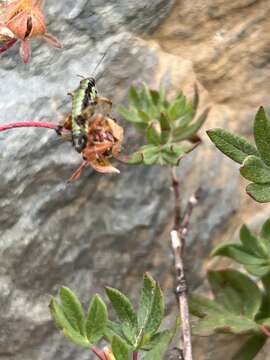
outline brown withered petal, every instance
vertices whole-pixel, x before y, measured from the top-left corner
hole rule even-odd
[[[7,41],[15,37],[12,31],[5,26],[4,24],[0,23],[0,41]]]
[[[87,119],[88,123],[88,141],[86,146],[82,153],[84,160],[80,167],[74,172],[69,181],[72,182],[78,179],[87,165],[92,167],[96,171],[100,173],[120,173],[120,171],[110,163],[109,158],[113,157],[117,158],[121,150],[121,146],[123,139],[123,128],[117,124],[115,120],[109,117],[99,113],[98,113]]]
[[[14,17],[8,21],[7,21],[6,25],[9,30],[18,38],[22,40],[24,40],[27,32],[28,16],[28,14],[26,10],[24,11],[22,11],[19,13]]]
[[[31,50],[30,45],[28,40],[23,40],[20,47],[20,55],[24,63],[27,64],[29,61],[31,57]]]
[[[43,12],[42,8],[43,4],[43,0],[19,0],[11,3],[3,7],[2,12],[0,16],[0,23],[8,28],[13,34],[17,38],[21,40],[25,40],[27,38],[38,37],[38,36],[42,37],[51,45],[57,48],[61,48],[62,46],[60,42],[55,38],[46,32],[45,18]],[[1,28],[0,31],[1,34]]]
[[[29,19],[31,19],[31,31],[29,35],[28,34],[29,37],[44,36],[46,32],[45,19],[43,13],[40,9],[36,7],[36,8],[32,10]]]
[[[5,22],[9,21],[9,20],[17,14],[25,9],[24,2],[25,1],[19,0],[15,1],[10,2],[12,3],[8,3],[8,4],[3,6],[3,17]]]
[[[72,175],[69,179],[68,182],[73,182],[77,180],[78,180],[81,175],[81,174],[87,165],[87,161],[84,161],[80,166]]]
[[[123,140],[123,136],[124,132],[122,127],[119,125],[112,119],[108,117],[106,117],[106,121],[107,121],[111,132],[115,139],[116,139],[120,142],[124,141]]]
[[[120,173],[120,172],[117,168],[113,167],[109,161],[104,157],[102,157],[93,161],[89,162],[89,164],[92,168],[98,172],[103,173]]]
[[[83,154],[87,161],[89,162],[93,161],[98,158],[99,155],[102,154],[108,150],[112,148],[113,143],[111,142],[105,141],[107,142],[104,142],[96,144],[91,144],[86,147],[83,152]]]
[[[56,38],[51,35],[47,33],[45,33],[42,38],[48,43],[52,46],[56,48],[62,48],[63,46]]]

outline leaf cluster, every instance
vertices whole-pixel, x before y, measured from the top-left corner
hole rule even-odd
[[[234,357],[234,359],[252,360],[266,342],[265,327],[270,326],[270,219],[264,223],[259,236],[254,235],[246,225],[242,226],[240,233],[240,242],[231,242],[220,245],[212,253],[213,256],[223,256],[231,259],[244,266],[245,270],[252,275],[252,278],[242,272],[230,269],[208,272],[208,279],[213,295],[214,299],[210,300],[205,297],[197,295],[192,295],[190,299],[190,310],[193,315],[197,316],[200,320],[196,322],[193,328],[194,333],[201,335],[208,335],[221,332],[240,335],[244,334],[249,335],[247,340]]]
[[[254,123],[253,132],[256,147],[251,144],[244,138],[219,128],[213,129],[207,131],[208,135],[217,148],[230,158],[241,165],[240,172],[243,177],[251,182],[246,189],[247,193],[255,200],[258,202],[265,203],[270,202],[270,122],[266,115],[263,107],[260,107],[256,115]]]
[[[108,319],[108,314],[107,307],[99,295],[95,295],[90,304],[86,314],[80,302],[74,293],[66,287],[62,287],[59,292],[59,301],[52,299],[49,307],[56,326],[63,331],[63,333],[70,341],[79,346],[90,349],[100,340],[104,340],[108,342],[111,351],[113,355],[112,359],[121,360],[130,360],[133,352],[144,351],[143,360],[157,360],[162,359],[176,331],[176,327],[170,330],[158,331],[164,316],[164,301],[163,294],[158,284],[147,272],[144,276],[138,311],[136,312],[128,297],[115,288],[107,287],[105,291],[117,316],[118,321],[112,321]]]
[[[199,95],[197,86],[195,86],[193,101],[189,102],[181,91],[179,92],[172,101],[167,101],[163,87],[160,91],[149,89],[147,85],[143,84],[142,88],[138,89],[131,87],[129,91],[128,102],[129,100],[128,108],[121,106],[118,107],[118,113],[127,121],[131,123],[141,130],[147,142],[148,143],[127,158],[126,162],[132,164],[141,164],[150,165],[154,164],[167,165],[177,165],[182,157],[194,149],[200,141],[200,139],[197,133],[204,123],[207,117],[209,109],[206,109],[197,119],[196,117],[199,101]]]

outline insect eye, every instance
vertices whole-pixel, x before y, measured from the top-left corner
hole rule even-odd
[[[89,78],[89,85],[93,87],[93,85],[94,87],[96,83],[94,78]]]

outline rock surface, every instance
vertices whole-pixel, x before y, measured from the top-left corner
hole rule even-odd
[[[66,185],[66,180],[79,165],[80,158],[67,143],[60,143],[54,132],[37,129],[21,129],[0,134],[0,330],[0,360],[52,360],[91,359],[90,354],[69,344],[53,327],[47,307],[50,293],[55,295],[60,285],[66,285],[73,289],[86,305],[90,296],[107,285],[118,287],[136,299],[144,270],[149,271],[159,280],[166,291],[171,317],[175,316],[174,297],[170,295],[173,287],[170,249],[168,245],[168,234],[171,222],[172,198],[167,170],[156,167],[121,167],[121,175],[102,176],[88,169],[75,185]],[[270,84],[269,55],[269,29],[270,3],[266,0],[238,0],[233,2],[208,0],[180,1],[157,0],[149,2],[120,0],[114,1],[86,0],[59,2],[47,0],[46,7],[49,31],[64,43],[64,50],[58,51],[36,40],[33,45],[33,59],[28,67],[21,64],[16,47],[1,56],[0,76],[1,80],[0,97],[1,123],[17,121],[48,119],[56,122],[71,106],[66,93],[77,87],[78,79],[75,74],[90,75],[103,53],[107,51],[106,58],[97,71],[98,87],[102,95],[112,98],[115,104],[125,101],[128,87],[143,81],[157,87],[161,78],[171,89],[182,88],[191,94],[194,81],[199,83],[202,96],[201,110],[211,102],[212,110],[206,127],[220,126],[237,130],[249,136],[254,112],[261,103],[267,104]],[[204,135],[204,144],[185,159],[179,173],[182,179],[183,204],[198,186],[202,186],[203,194],[200,205],[194,212],[192,227],[188,237],[188,267],[191,290],[202,284],[207,256],[215,243],[232,237],[243,221],[259,225],[267,215],[268,206],[255,205],[245,194],[236,166],[216,151]],[[229,340],[209,344],[208,340],[195,339],[195,359],[222,359]],[[127,135],[125,149],[128,153],[141,139],[124,123]]]

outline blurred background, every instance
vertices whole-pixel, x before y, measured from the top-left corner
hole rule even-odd
[[[169,232],[172,222],[173,201],[168,170],[160,167],[120,166],[121,175],[101,175],[88,168],[79,181],[71,185],[65,183],[81,160],[68,143],[62,143],[53,132],[40,129],[21,129],[0,134],[0,360],[91,360],[91,353],[69,344],[54,328],[47,308],[51,295],[55,295],[60,285],[70,286],[86,305],[91,295],[102,290],[105,285],[116,287],[136,298],[139,291],[143,272],[148,271],[159,281],[166,294],[168,312],[167,323],[171,323],[177,314],[173,292],[173,277],[172,258],[169,245]],[[127,102],[127,92],[130,85],[139,85],[143,80],[155,89],[163,81],[170,96],[178,89],[183,89],[186,94],[192,95],[194,82],[198,84],[201,95],[200,110],[211,104],[211,112],[204,128],[221,127],[235,131],[246,137],[250,136],[255,112],[261,104],[269,110],[270,72],[270,0],[151,0],[95,0],[59,1],[47,0],[45,4],[48,31],[62,42],[64,49],[59,51],[38,40],[32,41],[33,56],[29,65],[22,64],[16,45],[0,57],[0,123],[47,120],[57,123],[66,112],[70,111],[70,99],[66,94],[78,86],[78,74],[90,76],[102,55],[108,53],[97,71],[97,86],[101,95],[111,98],[115,105]],[[209,262],[209,255],[213,246],[224,240],[236,240],[240,225],[244,222],[256,230],[269,215],[269,205],[259,205],[246,196],[236,165],[216,150],[202,131],[203,143],[184,160],[179,171],[183,204],[199,186],[204,190],[200,204],[194,211],[187,240],[187,271],[191,291],[207,292],[204,282],[206,268],[221,266],[216,261]],[[228,358],[238,344],[231,338],[194,338],[194,360],[216,360]],[[129,153],[143,140],[122,121],[125,131],[124,152]],[[267,359],[267,347],[256,359]]]

